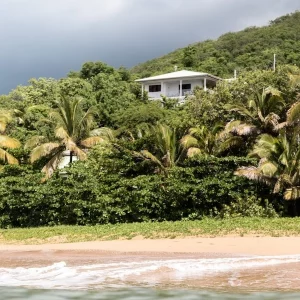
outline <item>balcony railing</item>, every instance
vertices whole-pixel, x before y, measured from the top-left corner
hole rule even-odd
[[[169,93],[165,96],[168,97],[180,97],[180,91],[176,92],[178,93]],[[192,93],[192,91],[188,89],[184,90],[182,90],[182,96],[191,95]]]

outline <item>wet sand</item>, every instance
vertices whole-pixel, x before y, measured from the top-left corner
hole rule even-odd
[[[256,266],[250,266],[246,264],[235,269],[235,262],[229,270],[222,271],[223,263],[228,259],[250,258],[248,256],[233,254],[209,253],[201,253],[133,252],[86,250],[52,250],[16,251],[0,251],[0,272],[4,272],[1,268],[18,269],[22,267],[27,269],[48,267],[59,262],[65,262],[67,267],[76,269],[86,265],[87,271],[87,278],[91,278],[91,282],[85,278],[85,289],[91,289],[141,287],[155,287],[161,289],[186,289],[207,290],[223,292],[250,292],[271,291],[300,292],[300,262],[289,262],[271,265],[266,265],[262,263],[271,259],[268,255],[263,260],[261,256],[250,256],[252,263],[261,262]],[[213,264],[214,268],[198,274],[194,272],[193,264],[201,263],[203,259],[208,260]],[[190,271],[185,271],[183,275],[167,263],[174,260],[176,263],[197,260],[186,265]],[[52,289],[51,282],[56,280],[50,273],[37,271],[44,277],[43,286],[36,282],[36,288],[43,288],[45,284],[49,284]],[[59,284],[63,284],[62,289],[77,288],[78,282],[74,277],[74,286],[71,277],[70,280],[56,281],[55,289]],[[152,270],[140,272],[140,268],[135,273],[136,264],[141,264],[149,267],[152,263],[157,265],[160,261],[162,266]],[[110,267],[114,264],[120,265],[120,273],[125,272],[120,278],[110,278],[110,272],[116,272],[117,267]],[[24,284],[24,275],[15,276],[19,281],[21,286],[34,287],[29,284]],[[103,280],[102,275],[106,268],[113,270],[106,273],[107,278]],[[99,266],[99,275],[93,267],[87,266]],[[88,273],[92,272],[100,276],[99,283],[96,276]],[[11,285],[4,282],[0,280],[0,285]],[[126,275],[128,267],[133,271]],[[28,271],[29,277],[36,272]],[[219,260],[220,264],[213,262]]]

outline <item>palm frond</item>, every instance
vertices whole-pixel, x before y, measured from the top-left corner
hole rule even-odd
[[[274,150],[276,153],[277,146],[279,142],[277,138],[272,136],[273,135],[266,134],[262,134],[258,140],[257,141],[256,146],[255,144],[253,151],[248,155],[251,156],[257,156],[260,158],[269,158],[274,155]]]
[[[264,88],[264,93],[267,94],[272,94],[270,95],[280,97],[282,96],[282,92],[278,90],[278,89],[271,86],[267,87],[265,90]]]
[[[63,119],[59,111],[51,111],[49,114],[50,121],[54,122],[54,123],[59,125],[57,126],[64,126],[65,124]]]
[[[290,83],[293,88],[299,85],[300,83],[300,75],[298,74],[293,74],[291,71],[288,76],[290,81]]]
[[[235,128],[241,124],[242,124],[242,121],[238,120],[233,120],[229,122],[225,125],[224,131],[228,132],[232,132],[230,131],[235,130]]]
[[[0,147],[7,148],[11,149],[18,148],[21,146],[21,143],[17,140],[13,138],[3,135],[0,135]]]
[[[150,127],[149,131],[145,134],[153,137],[155,145],[155,155],[160,158],[163,157],[167,157],[167,155],[169,160],[168,164],[173,165],[176,163],[180,148],[177,141],[176,136],[175,130],[166,125],[162,124],[157,124],[157,125]]]
[[[100,127],[102,128],[98,128],[91,131],[90,134],[91,137],[98,136],[103,138],[109,141],[111,141],[115,140],[115,132],[111,129],[107,127]]]
[[[164,169],[164,166],[163,165],[157,157],[147,150],[142,150],[141,153],[144,159],[147,159],[151,161],[160,167]]]
[[[300,199],[300,186],[294,186],[294,187],[286,189],[284,193],[284,199],[288,201],[291,200],[295,200]]]
[[[90,148],[94,146],[95,145],[102,143],[107,143],[107,139],[106,141],[103,137],[97,136],[94,136],[87,138],[79,143],[86,148]]]
[[[64,129],[66,128],[60,127],[58,127],[55,131],[55,136],[60,139],[65,140],[71,137],[69,135],[68,132]]]
[[[84,160],[88,157],[87,156],[86,152],[81,149],[75,145],[76,146],[74,146],[68,149],[73,152],[74,152],[76,156],[77,156],[79,160]]]
[[[173,167],[175,164],[174,160],[172,159],[170,151],[167,151],[167,152],[161,159],[162,164],[167,168]]]
[[[6,129],[7,123],[6,121],[0,119],[0,133],[4,133]]]
[[[264,161],[264,162],[259,164],[258,171],[262,173],[262,174],[267,176],[270,177],[274,176],[276,173],[278,169],[278,165],[277,165],[272,162],[268,161]]]
[[[252,119],[255,117],[253,115],[246,107],[239,105],[226,104],[224,107],[225,109],[229,111],[236,112],[240,115]]]
[[[0,160],[6,163],[11,164],[18,164],[18,160],[12,155],[8,153],[8,152],[3,149],[0,148]]]
[[[290,126],[291,125],[295,123],[300,123],[300,101],[295,103],[294,103],[288,111],[287,114],[287,122]]]
[[[58,143],[45,143],[43,144],[38,146],[33,149],[30,156],[31,162],[32,163],[40,159],[41,158],[51,154],[53,151],[57,150],[60,146],[60,144]]]
[[[53,175],[53,173],[57,168],[61,160],[63,155],[63,151],[59,151],[49,160],[43,168],[42,171],[43,172],[45,173],[45,176],[44,180],[48,179],[49,178]]]
[[[191,147],[197,146],[198,142],[198,140],[194,137],[191,135],[185,135],[180,141],[180,143],[183,147],[185,149],[189,149]]]
[[[192,157],[202,154],[202,152],[200,148],[194,147],[190,147],[187,152],[187,156],[190,157]]]
[[[230,149],[230,148],[239,147],[242,145],[243,145],[244,141],[243,141],[242,137],[238,136],[229,136],[226,140],[222,141],[219,147],[219,152],[221,153]]]
[[[78,147],[74,141],[70,138],[64,141],[66,149],[75,153],[79,160],[85,160],[87,156],[85,152]]]
[[[248,107],[252,109],[252,110],[256,112],[257,110],[257,104],[258,106],[257,101],[257,99],[253,98],[255,99],[250,99],[248,102]]]
[[[278,113],[284,107],[285,103],[283,98],[282,97],[282,93],[277,89],[273,87],[269,87],[265,89],[264,90],[262,94],[261,103],[259,109],[263,116],[265,118],[268,114],[273,113]]]
[[[278,193],[282,190],[283,186],[283,181],[281,176],[280,175],[276,182],[274,186],[273,191],[274,194]]]
[[[189,129],[189,135],[192,135],[199,136],[203,135],[206,130],[207,130],[205,126],[200,126],[202,127],[194,127]]]
[[[94,120],[95,110],[95,108],[94,107],[90,107],[86,112],[83,112],[80,108],[80,113],[76,112],[77,116],[79,116],[79,117],[77,126],[80,130],[83,135],[83,131],[87,131],[86,132],[90,131],[90,129]]]
[[[10,112],[5,110],[0,110],[0,133],[1,133],[5,132],[7,124],[11,122],[12,120],[12,116]]]
[[[256,126],[250,124],[242,123],[237,126],[233,128],[232,128],[231,132],[240,136],[247,136],[252,135],[257,133],[258,131],[256,127]]]
[[[251,180],[258,181],[256,182],[261,182],[265,183],[269,185],[273,183],[273,179],[261,173],[261,171],[256,167],[250,166],[252,167],[242,167],[237,169],[234,173],[234,175],[245,177]]]
[[[224,139],[228,138],[228,136],[230,136],[232,132],[232,130],[236,130],[234,129],[242,123],[242,121],[238,120],[233,120],[229,122],[225,125],[225,126],[223,130],[219,133],[219,139],[223,140]]]

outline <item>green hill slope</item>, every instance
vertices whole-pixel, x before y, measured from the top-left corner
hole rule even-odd
[[[138,65],[131,70],[141,77],[145,77],[165,72],[173,72],[175,64],[180,69],[191,69],[214,74],[223,77],[232,77],[235,68],[239,71],[243,70],[264,69],[271,69],[273,62],[273,54],[276,53],[278,64],[294,64],[299,66],[300,62],[300,11],[277,18],[267,26],[261,27],[249,27],[242,31],[233,33],[234,32],[227,33],[221,36],[216,40],[208,40],[190,45],[185,48],[178,49],[162,57],[154,59]]]

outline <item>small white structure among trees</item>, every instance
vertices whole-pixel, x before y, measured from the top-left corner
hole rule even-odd
[[[194,88],[197,86],[205,90],[216,87],[216,82],[223,79],[216,76],[206,73],[183,70],[179,71],[168,73],[160,75],[136,80],[136,82],[140,82],[142,85],[142,93],[147,92],[150,99],[158,99],[164,96],[170,98],[177,98],[181,100],[187,95],[191,94]]]

